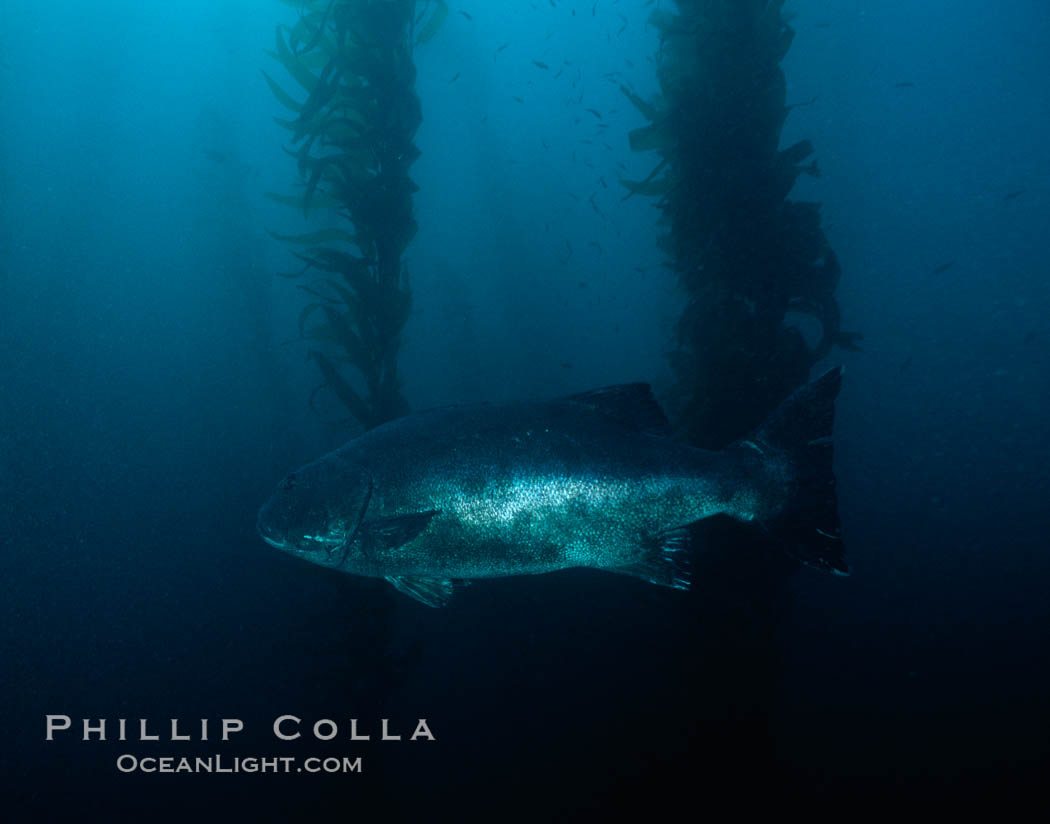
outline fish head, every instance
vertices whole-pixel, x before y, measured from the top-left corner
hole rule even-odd
[[[345,559],[353,535],[364,515],[371,495],[372,483],[370,474],[353,460],[334,453],[288,474],[259,512],[257,526],[259,534],[271,546],[322,566],[339,567]]]

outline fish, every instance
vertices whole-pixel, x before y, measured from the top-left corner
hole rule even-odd
[[[932,274],[941,274],[949,270],[954,264],[955,260],[953,259],[938,265],[932,270]]]
[[[555,399],[445,407],[407,415],[372,429],[325,456],[287,475],[259,512],[257,529],[265,543],[304,560],[349,574],[386,580],[397,590],[432,608],[446,606],[458,584],[494,578],[544,574],[572,568],[600,569],[681,591],[691,587],[690,556],[703,551],[689,525],[720,514],[754,525],[783,541],[785,549],[802,563],[833,573],[848,574],[838,517],[832,468],[834,403],[841,385],[841,366],[793,392],[753,433],[715,453],[671,440],[668,421],[647,383],[603,387]]]

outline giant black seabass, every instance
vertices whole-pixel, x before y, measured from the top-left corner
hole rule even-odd
[[[631,575],[665,587],[689,588],[689,523],[719,514],[758,524],[783,540],[788,551],[811,566],[846,574],[835,495],[831,435],[835,400],[841,384],[840,368],[795,391],[754,434],[716,453],[685,446],[666,437],[667,421],[646,384],[614,386],[554,400],[442,408],[406,416],[378,427],[286,477],[259,513],[258,530],[267,543],[312,562],[357,575],[385,578],[399,590],[432,607],[445,605],[456,581],[550,572],[573,567],[590,567]]]

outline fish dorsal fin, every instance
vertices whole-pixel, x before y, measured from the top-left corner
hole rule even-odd
[[[399,591],[413,598],[430,607],[437,608],[444,607],[453,594],[454,584],[452,580],[410,576],[387,576],[386,580]]]
[[[631,383],[610,386],[594,389],[568,396],[565,400],[587,406],[603,412],[623,425],[638,430],[655,434],[665,434],[671,427],[662,409],[654,397],[651,387],[648,383]]]

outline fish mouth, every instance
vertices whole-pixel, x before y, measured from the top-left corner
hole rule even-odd
[[[261,536],[264,541],[271,546],[278,549],[284,549],[285,545],[283,542],[276,540],[264,534],[260,531]]]
[[[288,541],[281,538],[278,531],[267,527],[267,524],[261,516],[257,521],[256,527],[258,535],[269,545],[277,549],[282,550],[288,549]]]
[[[275,538],[260,526],[258,531],[263,541],[272,547],[304,558],[315,559],[319,555],[330,555],[332,551],[328,541],[311,537],[299,541]]]
[[[309,535],[299,539],[277,539],[260,529],[260,535],[265,542],[272,547],[299,558],[327,567],[337,567],[342,561],[345,556],[342,539]]]

